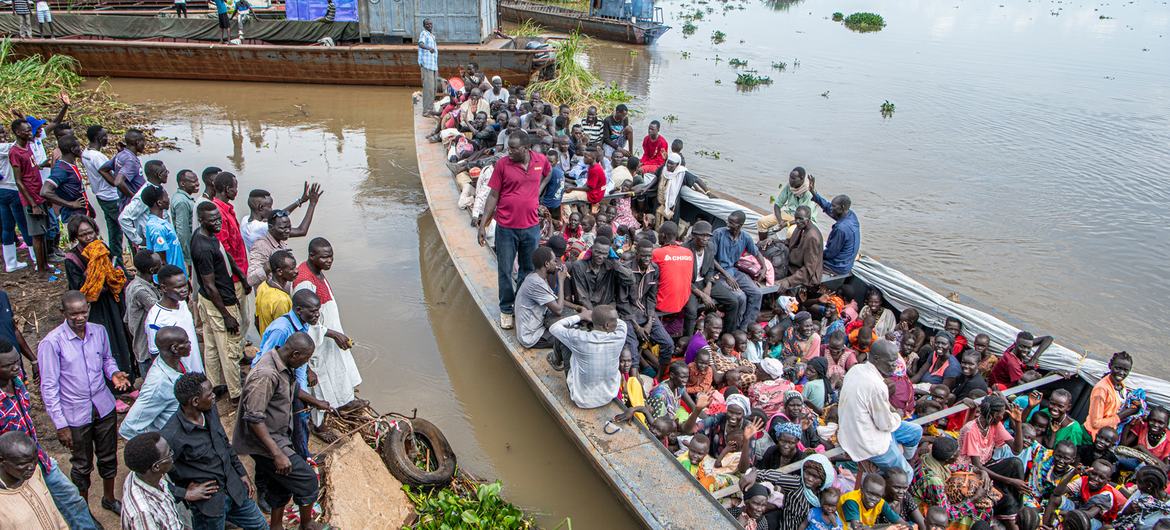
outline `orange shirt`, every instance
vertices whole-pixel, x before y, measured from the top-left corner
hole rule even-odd
[[[1103,427],[1117,427],[1120,419],[1118,414],[1122,405],[1122,400],[1119,389],[1115,388],[1110,377],[1107,373],[1092,389],[1090,397],[1089,408],[1083,427],[1095,438],[1097,432]]]

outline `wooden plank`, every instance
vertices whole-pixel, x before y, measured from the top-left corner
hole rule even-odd
[[[1006,396],[1018,395],[1046,385],[1064,378],[1063,374],[1053,373],[1035,381],[1010,388],[1002,393]],[[947,417],[958,412],[969,409],[966,404],[957,404],[943,410],[909,421],[919,425],[924,425]],[[800,461],[779,468],[782,473],[793,473],[802,467]],[[831,459],[844,454],[843,448],[837,447],[823,453],[826,457]],[[977,403],[981,403],[985,397],[973,400]]]
[[[415,137],[420,179],[439,232],[455,266],[475,301],[523,375],[547,409],[627,507],[648,528],[701,529],[740,528],[732,516],[643,428],[626,425],[612,436],[603,433],[605,422],[622,411],[616,401],[599,408],[586,410],[577,408],[569,398],[563,375],[551,369],[545,359],[548,349],[527,349],[520,345],[513,332],[498,327],[497,277],[494,253],[478,245],[474,229],[469,226],[467,213],[456,206],[459,194],[452,175],[445,165],[444,152],[439,146],[430,144],[425,138],[433,129],[433,120],[421,117],[416,94],[415,113]]]

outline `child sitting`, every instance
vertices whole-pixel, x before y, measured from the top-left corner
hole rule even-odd
[[[822,490],[819,495],[819,506],[811,508],[808,513],[806,521],[800,526],[799,530],[842,530],[843,526],[838,515],[838,505],[840,498],[840,491],[835,487],[829,487]]]

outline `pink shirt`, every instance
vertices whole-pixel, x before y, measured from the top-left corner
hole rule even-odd
[[[1013,439],[1001,422],[993,422],[986,435],[981,431],[976,420],[972,420],[964,425],[960,431],[959,438],[960,450],[959,463],[968,464],[971,457],[978,457],[981,463],[988,464],[995,449],[1001,445]]]
[[[551,168],[545,155],[530,150],[530,157],[527,168],[513,161],[508,157],[501,158],[496,162],[488,184],[490,188],[497,191],[499,195],[494,217],[498,226],[511,229],[525,229],[538,225],[539,189],[541,179],[550,173]]]
[[[643,151],[643,155],[640,160],[643,165],[661,166],[665,164],[668,150],[668,145],[666,139],[660,134],[656,141],[651,139],[649,135],[645,136],[642,142]]]

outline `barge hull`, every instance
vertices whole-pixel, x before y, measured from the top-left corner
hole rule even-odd
[[[396,86],[418,86],[422,83],[414,45],[361,45],[332,47],[276,45],[226,45],[189,42],[156,42],[68,39],[12,39],[13,53],[18,57],[37,55],[44,57],[60,54],[71,56],[79,61],[82,75],[93,76],[289,83]],[[471,45],[451,45],[440,48],[441,75],[445,77],[457,75],[457,65],[476,61],[483,70],[495,73],[511,84],[527,84],[538,67],[535,50],[523,50]]]
[[[642,27],[628,22],[612,21],[596,17],[590,17],[582,14],[579,18],[536,9],[526,9],[522,7],[510,5],[501,2],[499,9],[500,18],[518,24],[528,20],[548,29],[565,32],[578,31],[593,38],[639,45],[650,45],[668,28]]]
[[[623,411],[614,401],[597,409],[579,409],[569,397],[564,374],[553,370],[545,359],[548,349],[529,349],[522,346],[513,333],[499,327],[497,276],[494,252],[478,245],[475,230],[469,226],[467,212],[456,207],[460,191],[445,164],[444,150],[426,140],[434,125],[433,120],[421,117],[416,94],[415,109],[415,138],[420,178],[431,212],[454,265],[467,288],[522,375],[558,423],[633,514],[649,529],[732,529],[740,527],[725,509],[639,424],[626,424],[614,435],[603,434],[604,423]]]

